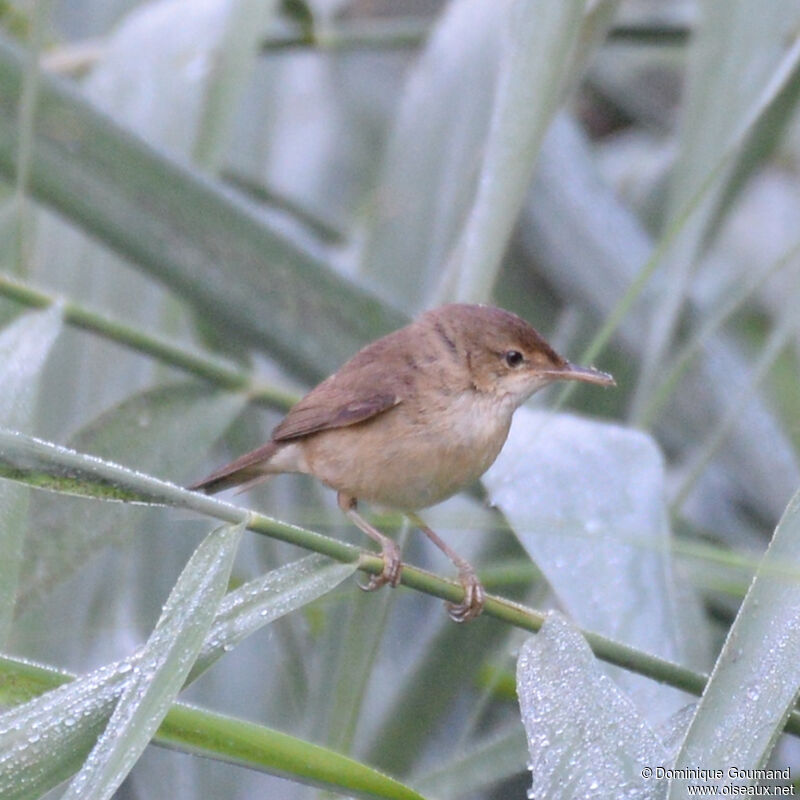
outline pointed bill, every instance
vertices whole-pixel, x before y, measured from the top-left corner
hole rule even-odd
[[[575,380],[599,385],[608,387],[612,387],[616,385],[614,378],[609,374],[596,369],[592,367],[585,367],[566,362],[565,366],[545,373],[554,380]]]

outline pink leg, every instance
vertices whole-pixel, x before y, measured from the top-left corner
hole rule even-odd
[[[373,591],[388,583],[394,588],[399,584],[402,568],[401,554],[398,545],[390,538],[379,531],[367,522],[357,511],[357,499],[339,492],[337,499],[339,506],[345,514],[358,528],[381,546],[381,553],[384,563],[382,574],[372,575],[367,585],[360,585],[366,591]]]
[[[451,548],[415,514],[408,512],[407,517],[417,527],[451,560],[458,570],[459,580],[464,589],[464,600],[459,604],[446,603],[449,616],[456,622],[467,622],[480,615],[485,604],[486,594],[484,587],[480,582],[472,565],[460,556]]]

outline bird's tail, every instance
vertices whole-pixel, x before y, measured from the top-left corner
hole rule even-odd
[[[212,473],[205,478],[187,488],[193,491],[201,491],[207,494],[214,494],[234,486],[242,486],[242,491],[252,485],[266,479],[277,471],[269,469],[269,461],[281,445],[271,440],[265,445],[244,455]]]

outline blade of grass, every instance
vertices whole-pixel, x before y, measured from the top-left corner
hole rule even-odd
[[[219,357],[178,346],[170,340],[156,336],[75,303],[46,293],[25,283],[0,275],[0,294],[24,306],[44,309],[57,304],[62,310],[64,323],[117,343],[131,350],[153,358],[164,364],[177,368],[222,388],[246,393],[250,402],[285,411],[299,399],[298,395],[273,387],[254,383],[253,376]]]
[[[184,683],[200,651],[226,589],[234,559],[244,528],[244,522],[236,525],[224,525],[211,532],[198,547],[181,573],[147,642],[134,657],[130,677],[102,734],[63,796],[63,800],[109,800],[128,774],[160,725]]]
[[[379,50],[415,48],[423,45],[430,29],[431,22],[425,18],[413,18],[392,17],[387,19],[374,18],[367,21],[355,20],[339,20],[335,25],[311,32],[307,35],[292,33],[270,33],[261,43],[264,54],[279,53],[286,50],[303,49],[342,50]],[[684,46],[689,39],[691,31],[684,23],[667,21],[661,22],[620,22],[608,31],[609,43],[657,46]]]
[[[683,209],[697,193],[709,164],[735,140],[739,151],[744,138],[741,133],[742,122],[752,120],[748,128],[753,129],[758,120],[751,117],[751,107],[762,105],[765,97],[770,96],[768,107],[773,109],[788,81],[783,77],[779,90],[774,88],[775,78],[786,68],[786,52],[796,61],[798,38],[791,28],[794,4],[777,1],[763,13],[745,0],[734,0],[724,5],[708,2],[702,4],[702,21],[697,38],[692,42],[685,117],[678,162],[674,171],[667,219],[669,224],[683,215]],[[664,262],[666,291],[662,292],[647,342],[632,406],[633,417],[639,415],[647,402],[674,336],[680,314],[686,300],[690,279],[695,269],[729,171],[730,163],[711,187],[703,192],[703,199],[688,218]],[[787,48],[787,35],[795,39]]]
[[[202,310],[204,319],[228,336],[275,354],[295,375],[315,379],[332,371],[364,343],[405,323],[406,318],[346,279],[273,228],[245,203],[196,172],[164,156],[91,107],[75,90],[49,76],[42,75],[34,130],[29,187],[35,199],[47,204]],[[18,106],[25,54],[12,43],[0,37],[0,173],[15,177]]]
[[[719,769],[724,777],[717,785],[731,785],[728,769],[733,765],[743,770],[763,767],[790,713],[800,691],[800,582],[775,579],[774,569],[800,563],[800,494],[796,494],[787,507],[734,622],[701,699],[676,761],[676,769],[700,764],[709,771]],[[669,798],[685,797],[685,782],[674,781]]]
[[[270,571],[265,575],[248,582],[226,595],[220,606],[210,631],[187,680],[191,682],[244,639],[262,627],[328,593],[354,573],[356,568],[354,563],[338,563],[318,554],[314,554]]]
[[[545,0],[536,4],[518,0],[508,10],[499,72],[481,171],[474,201],[444,273],[439,295],[470,302],[485,301],[490,295],[511,230],[520,210],[543,136],[569,79],[580,35],[585,0]]]
[[[229,5],[224,33],[220,41],[207,84],[201,119],[193,150],[193,161],[213,173],[218,172],[222,164],[234,114],[257,53],[257,46],[263,31],[275,14],[277,0],[237,0]]]
[[[361,257],[361,273],[408,308],[422,309],[435,291],[444,265],[474,198],[481,161],[481,148],[487,137],[497,70],[501,24],[511,6],[511,0],[498,0],[490,5],[478,0],[448,4],[433,26],[425,47],[410,70],[399,106],[394,114],[373,199],[367,210],[365,240]]]
[[[747,403],[771,370],[778,358],[796,334],[800,323],[800,319],[795,319],[794,308],[785,314],[781,324],[773,330],[753,368],[747,384],[739,394],[735,396],[725,413],[703,443],[698,454],[674,494],[670,509],[673,514],[678,514],[699,478],[739,420],[742,408]]]
[[[328,749],[252,723],[178,705],[167,718],[162,729],[162,741],[170,746],[182,745],[189,752],[264,771],[341,794],[367,800],[426,800],[421,794],[400,782],[365,764]]]
[[[688,199],[658,241],[654,249],[616,305],[608,315],[601,328],[583,352],[580,359],[581,363],[590,363],[598,357],[645,288],[653,274],[661,264],[690,218],[728,166],[755,125],[770,108],[800,65],[800,37],[796,37],[755,102],[748,110],[736,132],[721,151],[718,158],[697,185],[697,189]],[[575,389],[575,383],[560,391],[554,408],[560,408]]]
[[[423,44],[431,26],[430,20],[423,17],[392,17],[384,19],[373,18],[366,21],[358,20],[339,20],[335,25],[317,26],[303,32],[270,33],[261,41],[261,50],[266,55],[295,49],[346,50],[376,50],[413,49]]]
[[[673,358],[670,364],[664,371],[664,376],[654,389],[649,402],[634,421],[640,427],[649,428],[676,388],[692,361],[700,352],[703,346],[747,300],[771,278],[786,267],[792,264],[800,253],[800,241],[789,249],[782,257],[754,275],[750,280],[744,282],[714,313],[707,317]]]
[[[17,226],[16,257],[14,261],[14,270],[17,275],[23,276],[28,273],[32,248],[34,217],[27,197],[31,163],[34,120],[38,95],[40,72],[39,60],[43,44],[45,25],[50,13],[51,0],[35,0],[30,15],[31,28],[29,34],[30,49],[25,69],[21,95],[18,128],[17,173],[15,184],[15,201],[17,212]]]
[[[25,429],[32,426],[42,369],[62,326],[61,308],[54,307],[44,312],[30,312],[20,317],[0,333],[0,416],[3,424]],[[0,594],[0,648],[5,643],[10,630],[17,601],[19,582],[28,517],[28,491],[21,487],[6,484],[0,487]]]
[[[143,668],[141,654],[98,669],[45,698],[41,698],[0,718],[0,729],[7,728],[0,736],[0,791],[5,798],[13,787],[40,794],[68,777],[78,769],[113,712],[115,703],[129,685],[135,668],[141,673]],[[273,621],[331,591],[354,571],[355,565],[339,564],[315,555],[284,566],[239,587],[224,598],[185,685],[194,680],[243,639]],[[30,678],[41,674],[30,668],[19,678],[17,662],[7,662],[5,671],[0,660],[0,703],[12,706],[25,703],[57,685],[44,679],[30,686]]]
[[[392,800],[426,800],[423,796],[408,787],[368,766],[327,749],[281,732],[228,716],[180,704],[173,704],[153,740],[154,744],[260,771],[360,798]],[[66,673],[0,655],[0,702],[7,704],[23,702],[71,682],[75,677]],[[25,785],[13,784],[3,796],[8,800],[17,800],[41,796],[32,786],[30,794]],[[2,777],[3,762],[0,755],[0,781]],[[38,742],[33,740],[27,746],[35,748]],[[52,762],[52,756],[47,752],[43,757]]]

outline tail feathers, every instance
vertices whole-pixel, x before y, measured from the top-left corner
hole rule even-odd
[[[244,455],[209,475],[205,478],[187,488],[193,491],[201,491],[207,494],[214,494],[234,486],[243,485],[242,490],[270,476],[275,471],[268,469],[268,463],[280,446],[277,442],[270,441],[265,445]]]

